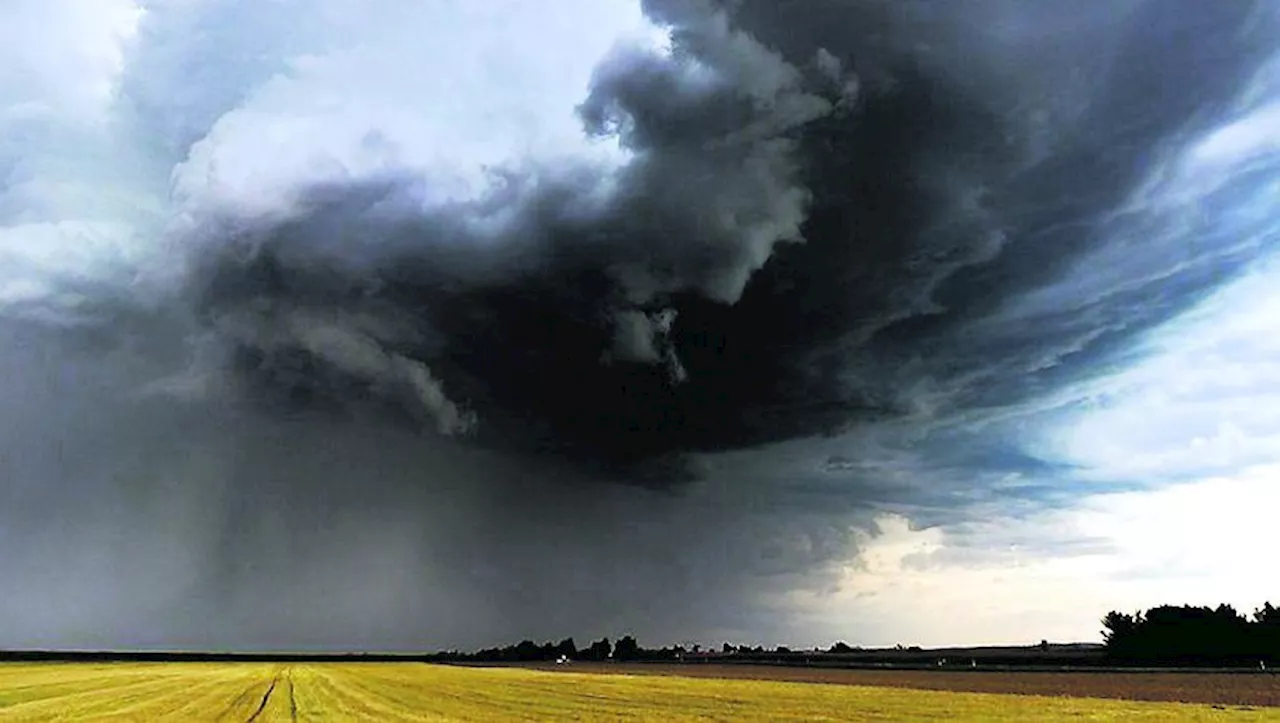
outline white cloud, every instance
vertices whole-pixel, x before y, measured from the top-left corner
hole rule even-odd
[[[368,177],[389,169],[414,171],[424,177],[424,204],[474,198],[493,182],[484,169],[520,162],[576,157],[606,163],[622,160],[618,149],[586,141],[574,109],[586,93],[594,65],[620,37],[651,32],[634,4],[617,1],[558,3],[548,7],[519,3],[394,3],[376,15],[346,0],[325,0],[316,34],[336,38],[351,35],[323,51],[285,57],[282,70],[248,93],[243,104],[220,117],[178,170],[178,191],[185,199],[206,196],[240,207],[268,203],[305,182]]]
[[[1280,261],[1280,257],[1260,264],[1246,276],[1218,292],[1195,309],[1157,331],[1147,339],[1143,361],[1086,389],[1086,410],[1075,414],[1064,427],[1051,427],[1044,432],[1045,446],[1066,460],[1086,467],[1092,476],[1154,483],[1164,479],[1182,479],[1199,471],[1234,472],[1247,466],[1280,462]]]
[[[4,23],[0,25],[0,122],[37,117],[44,121],[64,122],[69,118],[85,121],[97,120],[108,105],[123,63],[124,45],[135,31],[143,12],[133,0],[10,0],[4,8]]]
[[[1096,637],[1093,622],[1106,611],[1105,595],[1098,589],[1080,585],[1080,571],[1088,566],[1077,561],[1038,560],[1011,547],[975,550],[959,547],[944,529],[911,530],[904,518],[891,516],[880,519],[878,536],[865,538],[862,553],[845,568],[837,591],[829,594],[793,593],[790,603],[801,611],[799,629],[812,629],[810,643],[820,644],[834,636],[855,645],[886,646],[900,643],[926,646],[1035,643],[1042,639],[1087,640]],[[936,562],[958,556],[966,561]]]
[[[1264,107],[1212,133],[1191,151],[1191,159],[1201,164],[1212,165],[1245,161],[1256,157],[1280,153],[1280,104],[1273,104]]]
[[[801,611],[799,629],[813,631],[804,644],[830,642],[833,628],[850,643],[866,645],[920,644],[927,645],[1031,644],[1042,639],[1064,641],[1099,641],[1101,616],[1112,609],[1129,611],[1164,604],[1216,605],[1226,601],[1246,613],[1275,598],[1272,519],[1280,501],[1280,464],[1249,469],[1231,477],[1212,477],[1158,490],[1089,496],[1069,510],[1046,511],[1023,519],[1005,518],[957,527],[913,530],[903,516],[881,517],[876,536],[864,535],[860,555],[845,566],[837,591],[824,594],[805,591],[790,595],[789,603]]]
[[[483,3],[394,1],[375,10],[355,0],[257,2],[240,0],[151,0],[143,7],[132,1],[23,0],[7,10],[0,38],[0,310],[39,303],[35,293],[45,290],[50,300],[69,279],[130,283],[132,276],[164,277],[180,267],[168,244],[211,206],[249,213],[281,208],[299,187],[319,181],[368,177],[392,171],[421,177],[422,204],[473,197],[493,181],[485,168],[573,157],[584,163],[616,167],[623,158],[615,145],[587,142],[574,108],[585,96],[595,64],[619,38],[662,44],[665,35],[646,21],[633,0],[576,0],[547,6],[511,1]]]

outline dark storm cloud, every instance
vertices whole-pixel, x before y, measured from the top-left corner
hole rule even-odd
[[[154,353],[123,349],[86,356],[81,335],[8,324],[2,328],[13,342],[0,370],[30,382],[21,390],[6,389],[5,407],[25,412],[0,419],[6,443],[0,503],[6,514],[0,540],[11,553],[0,558],[0,575],[9,582],[0,593],[1,630],[7,646],[263,649],[414,649],[486,644],[533,635],[548,637],[613,635],[627,629],[650,641],[780,635],[785,611],[748,600],[758,590],[819,586],[826,568],[851,554],[847,524],[870,522],[869,510],[844,509],[837,520],[828,510],[794,509],[779,515],[784,502],[767,484],[713,482],[675,494],[609,484],[554,465],[538,466],[375,424],[356,424],[320,411],[268,416],[231,398],[136,392],[168,365],[154,364]]]
[[[672,0],[645,4],[651,17],[672,27],[673,53],[621,47],[602,62],[580,112],[587,133],[613,135],[635,156],[615,175],[573,168],[513,169],[482,199],[415,214],[415,181],[397,178],[314,190],[303,209],[281,223],[235,222],[235,237],[206,229],[207,272],[196,277],[200,309],[234,346],[233,363],[256,392],[288,404],[341,406],[372,395],[395,414],[447,433],[472,432],[483,445],[553,453],[577,463],[634,471],[633,464],[833,432],[867,421],[918,411],[921,387],[945,390],[938,413],[1005,404],[1072,380],[1138,332],[1198,298],[1228,267],[1191,267],[1168,292],[1141,287],[1102,302],[996,326],[986,321],[1011,300],[1060,278],[1115,234],[1105,221],[1171,147],[1208,127],[1268,53],[1274,29],[1256,3],[1126,3],[1109,11],[1071,15],[1022,3],[986,2],[961,10],[932,3],[714,3]],[[1055,39],[1043,59],[1037,37]]]
[[[17,644],[87,644],[262,648],[406,648],[635,631],[645,642],[786,636],[789,609],[769,594],[826,589],[878,512],[900,512],[924,525],[1062,502],[1068,467],[1019,447],[1019,425],[1067,385],[1122,361],[1139,333],[1190,304],[1258,251],[1204,215],[1205,249],[1177,253],[1136,239],[1164,238],[1140,211],[1120,210],[1157,165],[1221,118],[1277,37],[1266,3],[1138,0],[1080,7],[1008,0],[973,2],[652,0],[644,10],[672,30],[672,53],[623,44],[602,59],[577,111],[584,135],[614,140],[630,154],[622,168],[542,160],[489,169],[492,186],[481,198],[430,205],[432,179],[412,167],[306,184],[288,209],[184,207],[172,239],[187,272],[172,296],[139,289],[137,282],[78,286],[64,308],[41,300],[4,306],[6,339],[0,403],[23,413],[0,418],[2,541],[1,575],[24,583],[0,594],[0,627]],[[228,23],[260,3],[155,6],[121,93],[165,170],[277,65],[251,62],[298,18],[274,4],[261,24]],[[187,66],[210,67],[231,30],[248,33],[228,75],[245,82],[173,99]],[[1105,258],[1123,237],[1142,268],[1122,277]],[[213,27],[196,49],[165,41],[188,23]],[[395,157],[393,144],[371,132],[366,144]],[[57,602],[39,608],[24,588]]]

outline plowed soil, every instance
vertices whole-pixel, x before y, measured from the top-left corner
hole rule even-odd
[[[1199,673],[1163,672],[1158,673],[1094,672],[1085,673],[900,670],[872,670],[729,664],[605,664],[575,663],[568,666],[538,666],[553,670],[570,670],[574,672],[616,673],[857,685],[943,691],[953,691],[1215,704],[1230,706],[1261,706],[1280,707],[1280,674],[1243,672]]]

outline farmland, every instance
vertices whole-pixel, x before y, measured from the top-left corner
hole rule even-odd
[[[1173,671],[1151,672],[1114,671],[1096,672],[1060,672],[1049,670],[1006,672],[951,670],[890,670],[789,666],[711,664],[666,665],[660,664],[617,665],[601,664],[577,664],[574,671],[624,672],[641,675],[677,675],[686,677],[746,679],[886,687],[958,692],[1103,698],[1123,700],[1198,703],[1232,706],[1277,707],[1276,714],[1280,716],[1280,675],[1222,671],[1210,673]]]
[[[254,663],[16,663],[0,665],[0,721],[91,720],[225,720],[248,721],[307,720],[658,720],[1018,720],[1280,720],[1280,709],[1238,705],[1208,705],[927,690],[875,685],[818,685],[804,682],[667,675],[584,672],[554,672],[514,668],[467,668],[405,663]]]

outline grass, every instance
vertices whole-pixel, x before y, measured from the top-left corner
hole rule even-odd
[[[1105,721],[1247,721],[1280,720],[1280,709],[1223,708],[1201,705],[987,694],[747,680],[567,673],[505,668],[478,669],[402,663],[327,663],[282,665],[259,663],[151,663],[73,664],[0,664],[0,721],[101,720],[141,721],[154,720],[196,721],[361,720],[398,721],[587,720],[663,721],[698,720],[768,721],[790,720]]]

